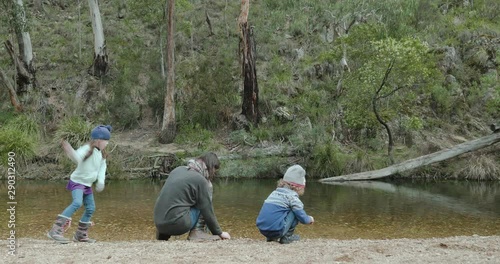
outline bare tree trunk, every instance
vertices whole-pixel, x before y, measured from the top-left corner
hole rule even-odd
[[[241,0],[241,11],[239,19],[239,26],[241,31],[240,42],[240,54],[242,66],[242,73],[244,80],[242,111],[242,114],[252,123],[256,126],[258,125],[260,118],[260,114],[258,108],[258,98],[259,94],[257,80],[255,61],[255,44],[253,36],[253,30],[248,26],[249,0]]]
[[[94,56],[93,63],[89,69],[89,74],[97,77],[101,77],[106,75],[109,69],[108,58],[106,48],[104,35],[101,17],[98,4],[98,0],[88,0],[93,30],[94,36]]]
[[[9,53],[15,64],[17,72],[16,82],[17,84],[17,89],[16,94],[20,97],[22,101],[26,101],[30,93],[36,85],[36,76],[35,78],[36,69],[34,63],[34,59],[30,35],[26,28],[28,28],[27,23],[26,14],[22,0],[15,0],[16,10],[14,26],[18,45],[20,60],[16,55],[12,45],[8,40],[6,46]]]
[[[175,89],[174,54],[174,14],[175,0],[168,0],[167,35],[167,70],[166,93],[165,97],[164,110],[163,121],[159,139],[159,142],[163,144],[172,143],[175,138],[176,134],[175,105],[174,97],[175,93]]]
[[[454,146],[454,147],[423,156],[381,169],[377,170],[346,175],[321,179],[320,182],[346,181],[363,180],[370,180],[383,178],[394,174],[399,173],[435,163],[452,158],[465,153],[475,151],[479,149],[487,147],[500,142],[500,133],[496,133],[486,136]]]

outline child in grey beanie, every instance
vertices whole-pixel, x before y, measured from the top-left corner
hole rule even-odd
[[[299,222],[303,224],[310,224],[314,223],[314,218],[306,214],[303,204],[299,198],[300,195],[303,195],[306,183],[305,177],[306,173],[304,169],[299,165],[294,165],[288,168],[283,178],[278,181],[277,189],[272,192],[265,201],[257,218],[256,224],[261,234],[266,237],[268,242],[277,241],[282,244],[287,244],[296,241],[300,239],[299,235],[293,234],[295,229]]]

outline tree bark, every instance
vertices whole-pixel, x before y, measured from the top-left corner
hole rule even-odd
[[[15,91],[9,79],[6,75],[2,69],[0,69],[0,84],[4,84],[2,85],[8,90],[11,103],[17,112],[22,112],[23,110],[23,108],[21,104],[20,104]]]
[[[16,66],[17,74],[16,78],[17,88],[16,92],[22,101],[27,101],[27,97],[36,85],[36,76],[35,78],[36,69],[34,63],[34,59],[31,40],[27,25],[26,12],[22,0],[15,0],[16,10],[14,27],[18,44],[20,60],[15,54],[12,44],[8,40],[6,44],[7,49],[12,59]]]
[[[386,122],[384,122],[378,112],[377,107],[377,103],[380,98],[380,93],[383,88],[384,87],[392,69],[394,64],[394,61],[392,60],[389,65],[387,69],[381,84],[372,99],[372,107],[375,115],[379,123],[383,125],[387,132],[388,136],[388,156],[390,160],[391,164],[394,164],[394,160],[392,154],[393,144],[394,146],[392,135],[390,128]]]
[[[321,179],[320,182],[346,181],[363,180],[370,180],[383,178],[394,174],[399,173],[435,163],[452,158],[465,153],[478,150],[500,142],[500,133],[494,133],[480,138],[457,145],[449,149],[442,150],[431,154],[426,155],[397,164],[381,169],[377,170],[352,174]]]
[[[102,23],[101,17],[98,4],[98,0],[88,0],[93,30],[94,38],[94,54],[93,63],[89,69],[89,74],[97,77],[101,77],[105,76],[108,72],[109,68],[107,51],[106,50],[105,40]]]
[[[215,35],[213,31],[213,30],[210,17],[209,16],[208,11],[205,10],[205,14],[206,20],[209,30],[210,34],[209,32],[209,36],[211,36]]]
[[[249,6],[249,0],[241,0],[241,13],[238,21],[241,32],[240,39],[240,53],[242,68],[242,73],[244,80],[243,98],[242,109],[242,113],[253,125],[257,126],[260,119],[260,114],[258,108],[258,102],[259,94],[255,63],[255,45],[253,31],[249,26],[247,20],[248,20]]]
[[[160,134],[159,142],[163,144],[170,143],[174,141],[176,134],[175,105],[174,97],[175,93],[175,75],[174,68],[175,64],[174,57],[174,14],[175,0],[168,0],[168,4],[167,33],[167,69],[166,92],[164,106],[163,122]]]

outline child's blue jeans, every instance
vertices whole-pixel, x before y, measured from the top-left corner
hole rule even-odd
[[[286,235],[289,231],[293,231],[298,224],[298,220],[292,210],[287,215],[284,220],[285,221],[283,229],[278,231],[267,231],[261,230],[260,232],[265,236],[268,238],[273,239],[280,238]]]
[[[82,189],[76,189],[72,191],[72,196],[73,200],[71,204],[62,212],[62,215],[69,218],[84,204],[85,210],[80,220],[82,222],[86,222],[87,224],[90,220],[95,210],[95,203],[93,194],[84,194]]]

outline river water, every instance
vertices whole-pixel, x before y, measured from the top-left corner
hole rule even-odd
[[[365,182],[339,183],[334,185],[318,183],[310,180],[307,185],[305,194],[301,197],[307,213],[315,218],[316,222],[312,225],[299,225],[295,231],[304,238],[356,239],[422,238],[467,235],[500,235],[500,182],[431,181]],[[105,241],[128,240],[147,240],[154,239],[155,229],[152,217],[152,212],[157,195],[161,188],[161,183],[147,180],[119,181],[108,181],[104,192],[95,194],[96,211],[92,220],[96,225],[91,228],[90,236]],[[263,239],[255,226],[255,220],[265,198],[275,189],[277,180],[259,179],[244,180],[224,179],[214,182],[214,204],[216,214],[223,230],[228,232],[235,238],[248,238]],[[66,181],[19,181],[16,185],[16,203],[15,220],[17,237],[24,237],[46,239],[46,233],[50,228],[54,219],[71,201],[71,193],[65,189]],[[4,222],[0,226],[0,232],[6,240],[11,229],[7,223],[10,216],[8,210],[0,210],[0,218]],[[3,181],[0,185],[1,195],[5,208],[9,208],[7,204],[7,184]],[[68,232],[72,234],[83,211],[83,207],[73,217],[73,224]],[[186,235],[172,238],[185,239]]]

